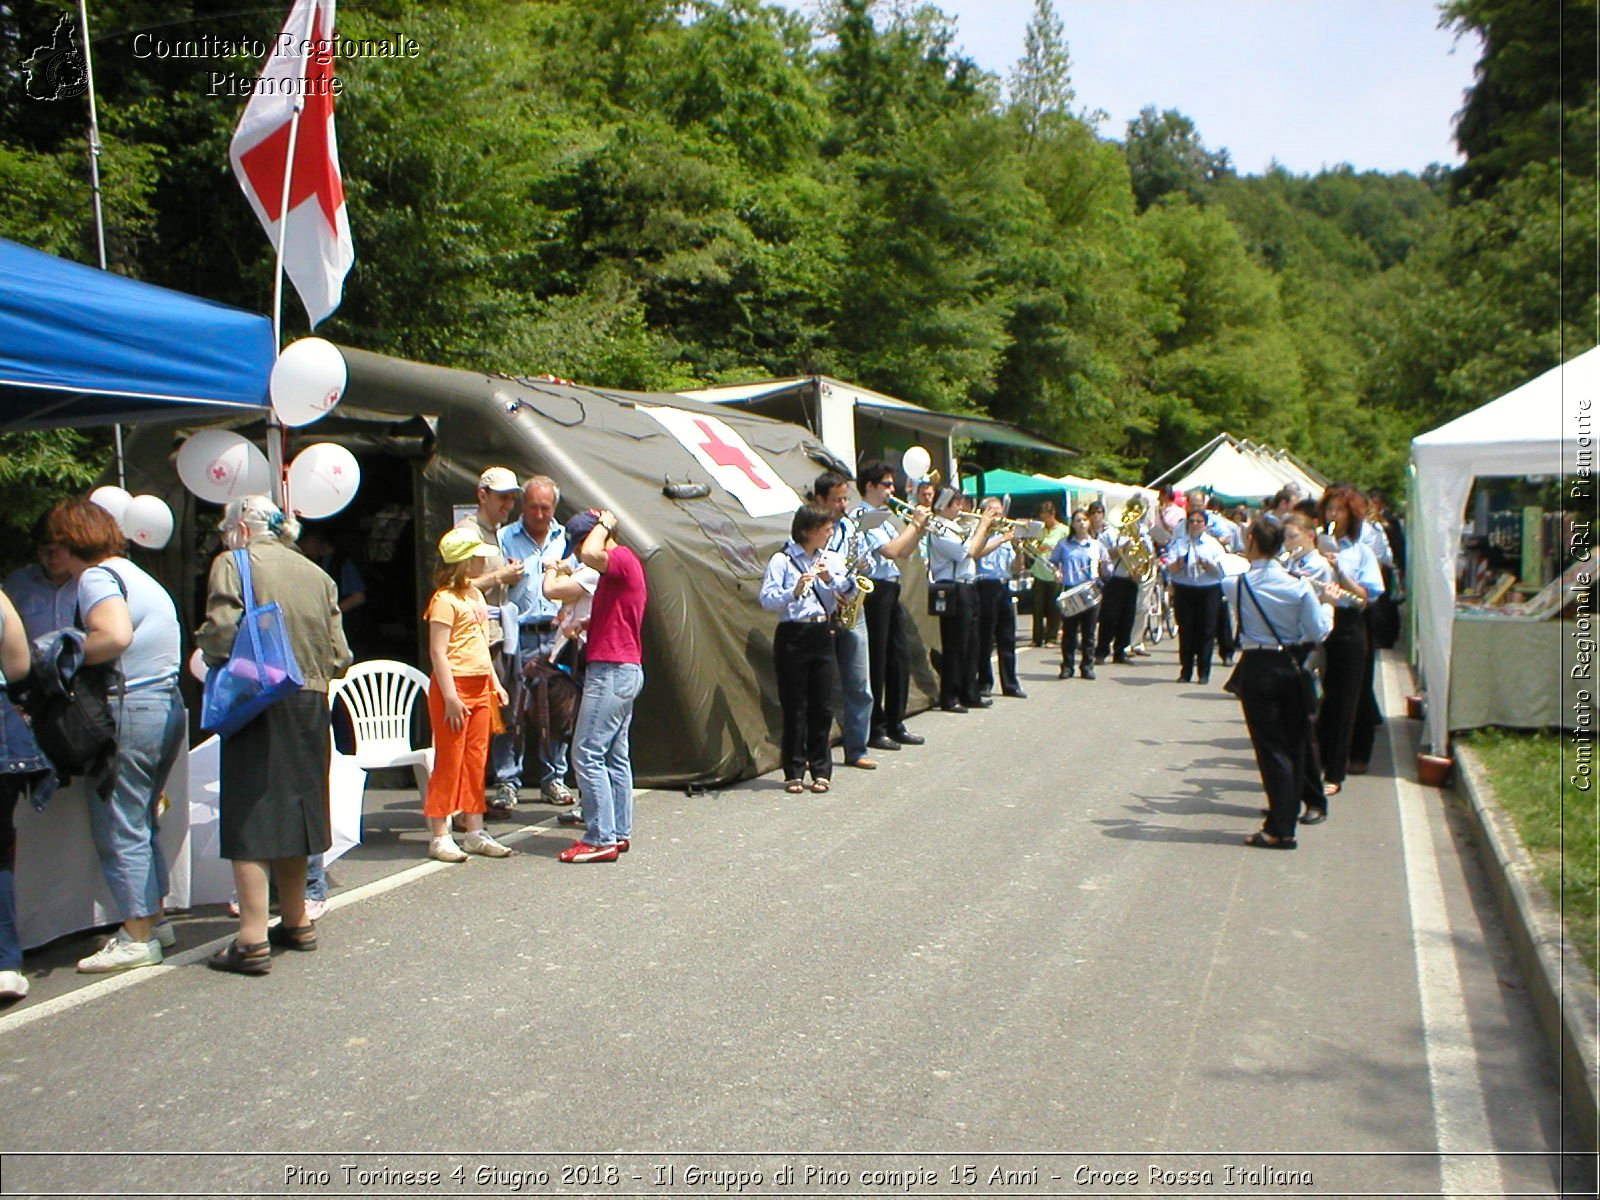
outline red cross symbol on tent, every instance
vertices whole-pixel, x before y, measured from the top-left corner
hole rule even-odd
[[[741,448],[721,440],[706,421],[696,418],[693,423],[699,427],[708,440],[698,446],[717,466],[734,467],[742,471],[755,486],[761,489],[770,489],[771,485],[757,474],[754,462]]]

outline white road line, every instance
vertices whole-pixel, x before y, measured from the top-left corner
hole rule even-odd
[[[16,1007],[0,1017],[0,1036],[55,1015],[75,1009],[134,986],[160,978],[176,970],[200,962],[232,941],[233,933],[166,958],[161,965],[117,973],[40,1003]],[[329,911],[341,909],[415,883],[438,872],[459,869],[461,865],[426,860],[397,873],[339,894],[328,902]],[[557,827],[557,817],[552,817],[496,837],[503,843],[514,844],[542,835]],[[648,794],[648,790],[637,790],[634,799]]]
[[[1391,657],[1381,660],[1384,689],[1383,703],[1395,765],[1395,783],[1422,1017],[1443,1194],[1450,1196],[1498,1196],[1506,1193],[1497,1157],[1482,1153],[1493,1149],[1477,1055],[1467,1014],[1456,950],[1457,937],[1473,937],[1450,926],[1428,813],[1439,805],[1436,793],[1417,784],[1410,776],[1417,747],[1415,731],[1401,714],[1405,712],[1402,664]]]

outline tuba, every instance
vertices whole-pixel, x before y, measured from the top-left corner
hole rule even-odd
[[[1144,505],[1135,498],[1130,498],[1124,505],[1119,532],[1128,542],[1120,551],[1120,558],[1135,583],[1142,584],[1150,577],[1155,564],[1155,556],[1146,545],[1139,525],[1145,511]]]

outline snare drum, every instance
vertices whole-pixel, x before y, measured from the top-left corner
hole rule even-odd
[[[1074,617],[1100,604],[1101,600],[1101,584],[1096,580],[1092,580],[1063,591],[1056,598],[1056,604],[1062,616],[1066,618]]]

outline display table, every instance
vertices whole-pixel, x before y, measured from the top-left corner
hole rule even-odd
[[[1593,694],[1593,679],[1572,679],[1570,670],[1576,661],[1576,624],[1554,620],[1541,620],[1495,615],[1469,615],[1458,611],[1453,626],[1448,725],[1451,732],[1493,725],[1515,728],[1575,727],[1577,692],[1586,688]]]
[[[113,909],[101,872],[90,829],[87,805],[100,802],[89,795],[81,782],[58,789],[42,813],[22,799],[15,808],[17,839],[15,877],[18,929],[22,946],[28,950],[72,933],[118,922],[122,916]],[[170,889],[165,903],[171,910],[228,902],[233,892],[231,864],[219,857],[218,790],[220,759],[218,738],[209,737],[191,752],[185,749],[167,785],[168,808],[161,819],[159,843],[170,870]],[[331,862],[360,839],[360,814],[367,774],[347,756],[335,754],[330,769],[330,805],[334,842],[324,861]]]

